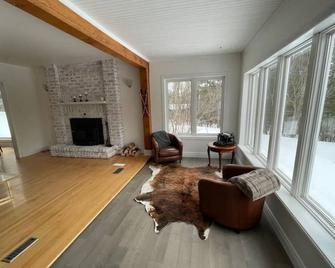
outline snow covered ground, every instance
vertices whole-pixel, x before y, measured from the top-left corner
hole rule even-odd
[[[213,134],[218,135],[216,134],[220,133],[220,128],[219,128],[215,126],[210,127],[202,126],[197,126],[197,134]],[[191,134],[191,126],[189,125],[185,125],[183,126],[178,126],[176,132],[178,133]],[[172,126],[171,122],[169,125],[169,129],[172,133],[173,132],[172,129],[175,129]]]
[[[319,203],[325,210],[335,218],[335,164],[335,143],[327,142],[318,142],[315,160],[313,167],[312,177],[309,189],[309,196]],[[298,138],[281,137],[278,161],[278,168],[289,177],[292,178],[293,174]],[[203,134],[207,133],[210,134],[218,134],[220,129],[213,127],[209,128],[197,126],[197,132]],[[266,156],[269,140],[269,135],[262,135],[261,146],[261,152]],[[183,130],[186,131],[190,131],[189,127],[185,126]]]
[[[335,190],[334,192],[335,184],[335,143],[327,142],[318,142],[317,147],[315,161],[313,167],[312,177],[309,189],[309,196],[319,203],[323,208],[335,218]],[[282,172],[290,177],[292,177],[297,146],[297,139],[295,138],[281,137],[278,163],[278,167]],[[264,135],[264,144],[268,142],[269,136]]]
[[[6,115],[5,112],[0,112],[0,138],[9,138],[11,137],[9,128]]]

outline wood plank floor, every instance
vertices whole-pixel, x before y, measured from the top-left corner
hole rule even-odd
[[[238,234],[217,225],[212,225],[209,237],[206,241],[200,240],[194,226],[183,223],[173,223],[164,228],[159,234],[154,234],[154,227],[152,219],[146,213],[143,206],[132,200],[139,192],[142,185],[150,176],[150,171],[147,165],[135,177],[74,242],[53,265],[54,268],[99,267],[109,267],[166,268],[175,267],[186,268],[190,267],[195,268],[213,267],[236,268],[254,267],[259,268],[277,268],[292,267],[290,262],[281,245],[264,219],[257,228]],[[207,165],[207,160],[195,159],[184,159],[182,165],[191,166]]]
[[[107,160],[52,157],[47,153],[41,153],[16,161],[13,152],[7,150],[1,159],[0,166],[3,171],[19,175],[10,181],[10,187],[14,198],[13,202],[0,206],[0,257],[2,258],[23,241],[31,236],[38,237],[39,241],[32,247],[24,253],[12,264],[0,263],[0,267],[47,267],[54,261],[96,216],[143,167],[149,158],[143,156],[128,158],[117,156]],[[111,174],[117,167],[112,166],[116,162],[123,162],[127,164],[123,172],[119,174]]]

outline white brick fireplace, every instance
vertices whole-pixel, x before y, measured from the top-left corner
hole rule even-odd
[[[97,158],[108,158],[114,155],[117,151],[124,143],[124,132],[120,101],[120,90],[117,66],[114,59],[110,59],[89,63],[65,65],[53,65],[46,68],[47,85],[52,114],[54,131],[56,140],[56,144],[51,147],[51,154],[57,156]],[[70,122],[70,118],[101,118],[102,120],[104,141],[105,145],[85,146],[77,146],[73,144],[72,134]],[[109,139],[111,146],[106,146]],[[79,96],[82,95],[81,102]],[[76,101],[73,100],[76,96]]]

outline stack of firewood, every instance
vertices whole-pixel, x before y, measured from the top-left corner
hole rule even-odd
[[[124,146],[121,150],[120,154],[122,155],[120,156],[127,156],[125,157],[132,156],[136,156],[140,153],[140,149],[134,144],[136,143],[129,143],[128,145]]]

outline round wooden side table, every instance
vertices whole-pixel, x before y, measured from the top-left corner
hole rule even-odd
[[[208,142],[207,154],[208,152],[208,162],[209,160],[208,166],[212,165],[211,164],[210,155],[210,151],[217,152],[219,155],[219,168],[221,171],[221,166],[222,154],[227,153],[231,153],[232,155],[231,162],[232,164],[234,159],[235,153],[236,145],[218,146],[214,145],[214,142],[210,142],[209,144]]]

